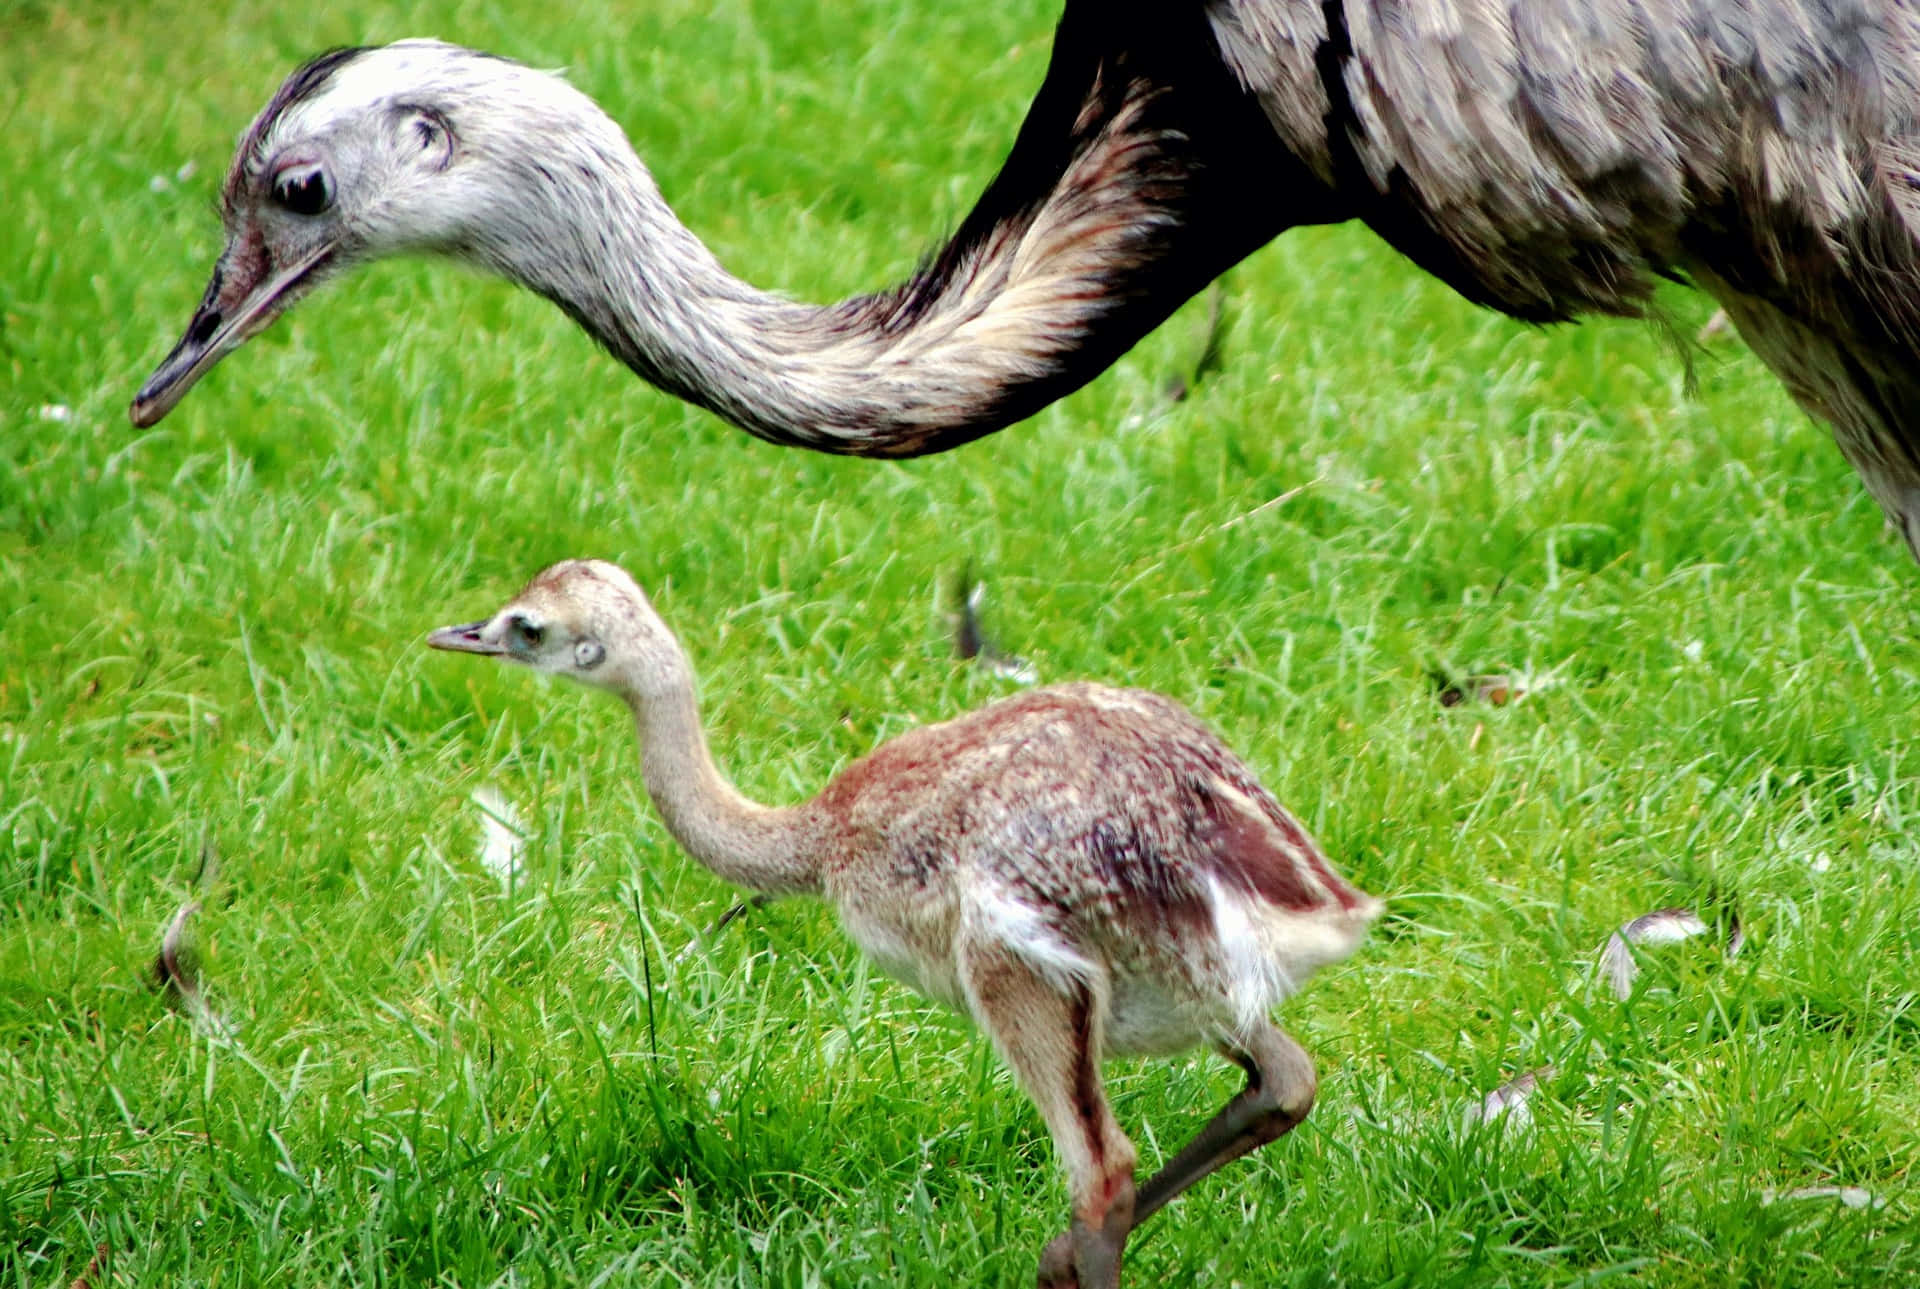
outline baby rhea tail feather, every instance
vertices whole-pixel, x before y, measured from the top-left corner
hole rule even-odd
[[[1370,925],[1384,907],[1380,900],[1356,891],[1353,903],[1336,901],[1305,910],[1275,904],[1215,876],[1208,882],[1209,910],[1226,1000],[1231,1011],[1232,1037],[1249,1035],[1267,1023],[1273,1009],[1302,988],[1317,969],[1343,961],[1357,951]]]

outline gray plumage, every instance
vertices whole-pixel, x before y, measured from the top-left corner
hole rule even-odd
[[[1668,906],[1631,919],[1610,935],[1600,954],[1598,969],[1616,997],[1623,1001],[1630,997],[1641,969],[1632,946],[1660,946],[1673,944],[1708,933],[1712,928],[1692,909]],[[1726,933],[1725,950],[1729,956],[1737,955],[1745,944],[1745,936],[1738,918],[1730,917]]]
[[[1068,1175],[1074,1220],[1042,1256],[1040,1284],[1105,1289],[1117,1284],[1121,1249],[1133,1227],[1213,1169],[1286,1133],[1308,1113],[1317,1084],[1311,1059],[1267,1015],[1319,968],[1350,955],[1380,905],[1339,877],[1315,842],[1215,735],[1177,704],[1157,694],[1082,684],[1031,690],[944,724],[913,729],[848,767],[811,801],[778,809],[747,801],[714,766],[699,719],[692,668],[679,644],[627,573],[598,561],[569,561],[545,570],[489,619],[434,631],[428,643],[561,674],[621,696],[636,717],[645,786],[668,829],[691,856],[724,878],[765,894],[816,894],[833,904],[848,933],[881,968],[976,1019],[1040,1109]],[[1247,1071],[1249,1084],[1176,1156],[1135,1191],[1133,1146],[1112,1117],[1099,1070],[1106,1055],[1177,1051],[1210,1042]]]
[[[153,424],[201,373],[322,278],[379,255],[418,250],[460,256],[549,296],[643,377],[773,441],[862,456],[908,456],[943,450],[1016,421],[1089,380],[1218,273],[1291,225],[1360,219],[1471,300],[1533,322],[1644,311],[1657,276],[1686,276],[1711,293],[1804,409],[1827,422],[1885,511],[1920,557],[1920,125],[1920,18],[1905,0],[1231,0],[1192,4],[1068,1],[1045,81],[1002,169],[950,241],[903,285],[820,309],[770,296],[732,278],[673,216],[617,126],[580,93],[518,64],[426,41],[328,54],[294,73],[246,134],[224,191],[228,247],[189,332],[134,400],[135,422]]]

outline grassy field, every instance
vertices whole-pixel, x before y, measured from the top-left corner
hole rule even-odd
[[[219,243],[210,203],[236,132],[296,60],[325,45],[431,33],[568,69],[626,125],[684,218],[743,276],[820,299],[903,275],[991,174],[1045,65],[1051,6],[820,0],[562,6],[468,0],[336,7],[0,2],[0,889],[0,1283],[118,1285],[1022,1285],[1065,1211],[1045,1132],[981,1040],[865,966],[818,905],[780,904],[706,935],[735,895],[680,855],[643,800],[629,727],[613,704],[423,648],[427,629],[487,612],[543,562],[584,553],[621,559],[649,586],[699,662],[716,751],[751,795],[794,801],[881,739],[1013,688],[951,657],[939,586],[967,560],[988,580],[990,629],[1049,679],[1092,678],[1162,689],[1211,720],[1391,913],[1357,959],[1324,975],[1282,1018],[1321,1062],[1322,1100],[1299,1133],[1203,1185],[1140,1233],[1128,1261],[1133,1285],[1887,1285],[1920,1275],[1913,1169],[1920,1160],[1920,814],[1915,569],[1830,443],[1732,340],[1683,358],[1641,324],[1530,331],[1470,308],[1353,228],[1289,234],[1226,280],[1224,367],[1175,405],[1162,392],[1200,347],[1205,308],[1190,307],[1095,385],[1021,427],[951,455],[898,466],[833,460],[767,447],[640,386],[543,302],[436,264],[384,265],[317,299],[216,371],[158,431],[131,432],[125,404],[188,318]],[[1151,1163],[1237,1086],[1218,1060],[1115,1064],[1117,1109]],[[1736,957],[1707,938],[1655,950],[1625,1004],[1595,982],[1596,952],[1622,920],[1667,904],[1736,911],[1748,939]],[[191,898],[212,1024],[168,1007],[149,975],[164,925]],[[481,861],[474,790],[493,786],[526,821],[524,866],[506,881]],[[1528,1130],[1465,1123],[1463,1109],[1519,1072],[1548,1064]],[[1525,675],[1520,702],[1442,704],[1434,675]],[[1867,1206],[1778,1195],[1813,1185],[1864,1188]],[[1709,307],[1678,289],[1665,302],[1686,336]]]

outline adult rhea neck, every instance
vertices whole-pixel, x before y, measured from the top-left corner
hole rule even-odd
[[[489,121],[492,180],[464,254],[552,299],[641,377],[774,442],[858,456],[907,457],[942,451],[1018,421],[1090,380],[1213,277],[1289,224],[1336,217],[1282,148],[1253,99],[1218,69],[1217,50],[1164,46],[1117,53],[1063,25],[1047,78],[1004,167],[950,241],[906,283],[826,307],[792,302],[734,278],[674,214],[619,128],[586,96],[574,94],[565,124]]]

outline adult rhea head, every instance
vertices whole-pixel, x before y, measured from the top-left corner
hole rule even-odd
[[[314,59],[289,78],[247,129],[222,188],[221,208],[228,238],[203,299],[180,341],[143,385],[131,409],[136,424],[151,425],[168,413],[204,373],[323,282],[362,262],[405,252],[436,252],[469,257],[510,272],[509,246],[527,244],[540,230],[514,227],[513,212],[527,205],[502,188],[531,182],[530,145],[545,131],[563,135],[568,149],[591,152],[596,143],[625,149],[620,133],[591,103],[554,76],[436,41],[414,40],[382,47],[338,49]]]

